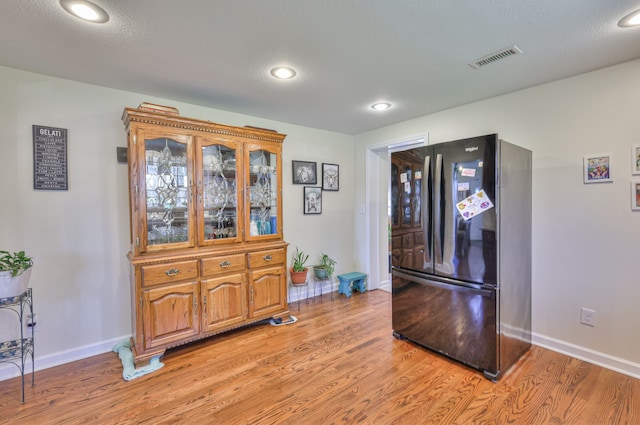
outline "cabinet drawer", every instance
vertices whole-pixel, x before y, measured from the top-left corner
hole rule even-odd
[[[245,254],[241,253],[241,254],[228,255],[215,257],[206,258],[202,259],[202,276],[204,277],[217,275],[223,273],[237,271],[243,271],[245,268]]]
[[[189,260],[187,261],[173,262],[156,265],[142,266],[142,281],[144,286],[147,286],[161,283],[165,283],[190,279],[196,279],[198,276],[197,260]]]
[[[249,267],[254,268],[266,266],[271,265],[276,265],[283,264],[285,260],[285,249],[276,249],[274,250],[263,251],[257,252],[249,253]]]

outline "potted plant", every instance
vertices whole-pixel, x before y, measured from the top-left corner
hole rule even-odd
[[[290,270],[290,275],[292,284],[302,284],[306,282],[307,270],[308,270],[304,265],[308,259],[308,255],[301,251],[296,247],[295,253],[293,255],[293,264]]]
[[[0,298],[5,298],[14,297],[22,294],[28,287],[33,259],[27,256],[24,251],[11,253],[7,251],[0,250]]]
[[[321,262],[317,265],[313,266],[315,276],[319,279],[331,279],[336,261],[331,258],[326,254],[322,252]]]

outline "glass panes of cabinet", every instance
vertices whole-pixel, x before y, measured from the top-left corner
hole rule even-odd
[[[390,208],[391,225],[395,227],[399,226],[400,222],[399,205],[399,201],[401,189],[400,185],[399,172],[399,167],[395,163],[391,163],[391,185],[392,189],[390,195]]]
[[[413,181],[412,168],[408,165],[404,165],[402,171],[406,177],[406,181],[407,182],[403,183],[401,203],[402,213],[402,226],[411,226],[412,222],[412,197]]]
[[[414,188],[411,201],[413,226],[415,227],[420,226],[421,222],[421,211],[422,189],[422,173],[416,166],[413,174],[414,178],[413,182]]]
[[[188,212],[189,198],[186,152],[187,145],[169,138],[145,139],[146,178],[147,234],[148,245],[152,245],[184,242],[189,240],[189,216]]]
[[[223,145],[202,146],[203,178],[202,196],[204,220],[204,240],[210,240],[226,238],[233,238],[237,236],[237,205],[236,150]]]
[[[265,150],[257,150],[249,152],[249,180],[248,184],[249,188],[250,210],[249,236],[255,236],[276,234],[278,230],[277,203],[277,192],[276,190],[278,186],[276,164],[277,166],[277,155]]]

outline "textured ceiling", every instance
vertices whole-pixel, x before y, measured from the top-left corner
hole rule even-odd
[[[0,5],[0,65],[18,69],[311,127],[355,134],[460,105],[640,58],[640,28],[620,29],[616,24],[621,17],[640,7],[640,0],[321,0],[92,0],[110,13],[110,22],[100,25],[86,23],[65,13],[56,0],[1,0]],[[516,44],[523,52],[475,70],[467,65],[484,56]],[[269,76],[269,68],[283,63],[295,67],[299,76],[293,81],[276,81]],[[369,105],[379,100],[390,101],[395,107],[383,113],[372,111]]]

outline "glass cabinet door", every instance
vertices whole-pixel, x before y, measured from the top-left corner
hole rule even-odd
[[[192,204],[189,179],[189,153],[190,137],[181,136],[155,137],[147,135],[143,140],[145,168],[144,185],[144,201],[146,205],[145,226],[141,237],[147,237],[143,244],[148,250],[163,249],[163,245],[172,244],[172,247],[193,246],[192,227]]]
[[[248,146],[245,158],[247,173],[246,183],[248,194],[248,205],[245,216],[245,222],[247,227],[245,239],[267,239],[277,237],[280,233],[280,219],[279,215],[281,211],[279,198],[280,194],[277,191],[281,165],[280,152],[275,148],[271,150],[254,146]]]
[[[198,238],[200,245],[210,245],[218,243],[227,243],[241,240],[242,230],[242,223],[238,221],[238,211],[241,206],[241,199],[239,195],[237,170],[241,169],[241,152],[236,143],[232,141],[221,141],[200,139],[197,150],[198,166],[198,194],[199,198],[198,227]]]

